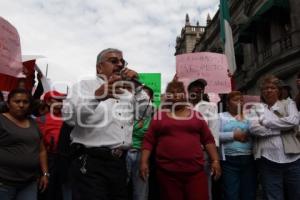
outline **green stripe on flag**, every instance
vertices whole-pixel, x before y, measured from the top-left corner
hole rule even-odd
[[[224,52],[228,60],[229,70],[229,71],[233,75],[236,70],[236,65],[234,49],[234,43],[232,31],[229,21],[230,21],[229,11],[228,0],[220,0],[220,23],[221,35],[221,39],[224,45]]]
[[[229,13],[229,9],[227,0],[220,0],[220,16],[219,14],[220,20],[221,36],[221,38],[223,42],[224,44],[225,42],[225,20],[227,20],[229,24],[230,17]]]

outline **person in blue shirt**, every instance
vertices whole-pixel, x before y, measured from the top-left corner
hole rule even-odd
[[[222,182],[224,190],[224,200],[255,200],[256,196],[256,172],[254,160],[252,152],[252,142],[249,133],[249,121],[242,112],[243,104],[243,97],[240,91],[232,91],[228,96],[227,101],[228,111],[219,114],[220,135],[219,135],[222,158],[221,167],[222,165]]]

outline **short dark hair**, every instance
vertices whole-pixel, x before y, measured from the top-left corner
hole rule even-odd
[[[39,117],[40,115],[39,110],[42,109],[46,109],[48,107],[50,111],[49,105],[44,101],[39,99],[34,99],[32,103],[32,113],[35,117]]]
[[[189,92],[193,87],[200,87],[204,89],[206,87],[207,83],[204,79],[198,79],[196,80],[195,80],[189,84],[187,89],[188,89]]]
[[[260,90],[262,90],[265,85],[268,84],[272,84],[277,87],[277,88],[279,91],[278,99],[281,99],[282,97],[281,91],[282,87],[281,84],[282,86],[282,81],[277,77],[273,75],[269,74],[267,75],[266,75],[260,79]],[[266,103],[266,101],[262,95],[260,95],[262,103]]]
[[[17,88],[12,90],[11,90],[9,94],[8,95],[7,99],[7,103],[9,103],[11,99],[12,98],[17,94],[26,94],[28,97],[30,105],[30,109],[32,105],[32,96],[28,91],[28,90],[21,88]]]
[[[272,75],[269,74],[265,76],[260,79],[260,89],[262,89],[264,85],[268,84],[272,84],[276,86],[279,90],[282,88],[282,81],[277,77],[273,75]]]
[[[228,103],[231,99],[232,98],[236,96],[243,96],[241,92],[239,91],[230,91],[232,92],[228,93],[227,97],[227,101]]]
[[[99,63],[103,61],[103,56],[107,54],[108,53],[116,52],[121,53],[122,53],[122,51],[118,49],[114,48],[109,48],[102,50],[97,56],[96,65],[96,67]]]
[[[180,81],[173,81],[169,82],[166,88],[166,93],[170,92],[172,89],[178,89],[183,92],[185,92],[184,85],[184,83]]]
[[[15,96],[18,94],[26,94],[28,98],[29,102],[29,106],[28,110],[26,114],[28,116],[32,113],[32,109],[33,99],[31,93],[27,90],[23,88],[17,88],[12,90],[11,90],[9,94],[8,95],[7,100],[7,104],[9,104],[10,100]],[[9,112],[9,107],[8,110]]]

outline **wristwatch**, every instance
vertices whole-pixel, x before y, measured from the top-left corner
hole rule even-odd
[[[44,172],[43,175],[44,176],[50,177],[50,173],[46,172]]]

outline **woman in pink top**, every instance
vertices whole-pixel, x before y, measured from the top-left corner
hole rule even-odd
[[[214,178],[219,178],[221,172],[217,150],[215,144],[214,139],[206,123],[202,118],[201,114],[191,109],[187,102],[183,82],[173,81],[167,85],[166,93],[167,97],[166,102],[169,106],[168,110],[159,111],[154,117],[144,138],[142,150],[141,165],[140,170],[142,179],[146,179],[149,173],[149,166],[148,161],[152,150],[156,148],[157,177],[161,191],[161,199],[184,200],[208,200],[208,191],[207,178],[203,169],[204,160],[202,146],[206,149],[212,161],[212,171]]]

